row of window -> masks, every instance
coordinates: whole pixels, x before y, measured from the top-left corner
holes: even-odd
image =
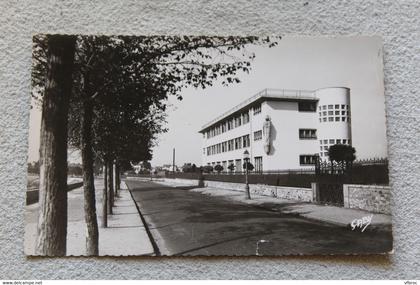
[[[254,141],[257,141],[262,139],[262,130],[258,130],[260,131],[255,131],[253,135],[254,135]]]
[[[232,160],[224,161],[220,162],[220,161],[217,162],[207,163],[208,166],[211,166],[222,165],[223,169],[224,172],[233,171],[240,172],[244,170],[243,168],[243,164],[244,160],[240,159],[235,159],[237,160]],[[254,160],[254,171],[258,172],[263,171],[263,159],[260,155],[260,157],[255,157]],[[229,166],[233,165],[233,167]]]
[[[302,101],[298,102],[298,111],[301,112],[316,112],[316,106],[317,102],[315,101]]]
[[[320,140],[320,145],[326,145],[330,144],[328,145],[341,144],[349,144],[349,145],[351,144],[351,140],[349,139],[323,139],[325,140]]]
[[[315,139],[317,138],[316,129],[299,129],[299,138],[302,139]]]
[[[324,140],[320,140],[320,156],[323,157],[328,157],[328,152],[329,148],[331,145],[340,144],[347,144],[351,145],[351,140],[349,139],[326,139]]]
[[[250,109],[235,117],[228,119],[221,123],[209,129],[204,135],[204,137],[210,138],[218,135],[235,128],[248,123],[250,119],[249,114],[252,110],[253,115],[257,115],[261,113],[261,103],[255,105]],[[299,112],[316,112],[316,101],[302,101],[298,103],[298,108]]]
[[[206,152],[207,150],[207,156],[235,150],[248,147],[250,146],[250,137],[249,135],[246,135],[239,137],[207,147]]]
[[[337,110],[339,111],[325,111],[319,112],[319,115],[322,119],[322,117],[331,116],[339,116],[341,114],[342,116],[346,116],[346,115],[350,116],[350,111],[341,111]]]
[[[339,121],[344,122],[351,122],[351,121],[350,117],[345,116],[339,117],[341,116],[336,116],[334,117],[330,117],[326,118],[328,117],[319,118],[319,122],[341,122]]]
[[[249,115],[249,111],[247,111],[243,113],[227,120],[209,129],[204,135],[205,137],[210,138],[226,132],[232,129],[236,128],[240,126],[248,123],[250,119]],[[261,113],[261,104],[260,104],[253,107],[253,114],[255,115]]]
[[[341,110],[349,110],[349,105],[345,104],[337,104],[333,105],[335,104],[331,104],[329,105],[325,105],[319,106],[319,111],[324,110],[339,110],[341,105]]]
[[[315,165],[317,160],[318,160],[318,156],[316,155],[300,155],[299,160],[300,158],[300,165]]]

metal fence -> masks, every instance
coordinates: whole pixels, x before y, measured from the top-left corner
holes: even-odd
[[[311,188],[311,182],[315,182],[315,176],[314,171],[297,171],[291,170],[289,171],[284,171],[254,172],[250,172],[248,176],[248,180],[250,184],[261,184],[277,186]],[[204,173],[202,174],[198,172],[187,173],[179,172],[171,173],[173,172],[169,172],[164,176],[168,178],[193,179],[200,179],[200,177],[208,181],[215,181],[235,183],[245,183],[245,172],[236,172]]]

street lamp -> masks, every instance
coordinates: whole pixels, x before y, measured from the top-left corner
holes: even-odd
[[[243,156],[245,163],[245,179],[246,177],[245,185],[246,199],[251,199],[250,194],[249,184],[248,179],[248,167],[249,159],[249,154],[248,150],[245,150],[243,154]]]

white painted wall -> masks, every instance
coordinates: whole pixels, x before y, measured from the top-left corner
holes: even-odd
[[[299,139],[299,128],[312,129],[316,129],[318,124],[317,121],[317,113],[311,112],[298,112],[298,102],[269,101],[267,104],[267,114],[271,117],[272,125],[271,136],[272,134],[272,149],[269,155],[266,155],[263,159],[263,167],[268,170],[281,169],[290,169],[307,168],[312,166],[301,166],[299,160],[299,156],[304,154],[311,155],[318,153],[318,140],[315,139],[311,140],[307,139],[303,140]]]

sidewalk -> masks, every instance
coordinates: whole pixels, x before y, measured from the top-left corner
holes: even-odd
[[[363,210],[351,209],[341,207],[322,205],[290,200],[281,199],[265,196],[253,194],[251,192],[251,200],[245,199],[245,192],[230,190],[210,188],[205,188],[196,188],[189,191],[201,193],[205,195],[223,197],[234,202],[244,203],[262,207],[274,211],[278,211],[287,214],[294,214],[309,219],[324,222],[351,229],[351,225],[352,221],[368,216],[372,215],[372,219],[370,224],[365,230],[391,230],[391,215],[372,213]],[[179,187],[182,185],[171,185],[175,187]]]
[[[99,230],[99,256],[126,256],[153,255],[154,251],[149,239],[134,202],[124,182],[122,188],[116,201],[113,210],[113,215],[108,215],[108,228],[101,228],[102,206],[102,196],[103,182],[100,180],[95,180],[96,198],[96,207]],[[86,225],[84,218],[84,205],[83,188],[81,187],[68,193],[68,222],[67,245],[67,255],[79,256],[86,255],[85,248]],[[25,242],[24,247],[26,255],[35,255],[36,233],[39,203],[36,203],[25,207]]]

